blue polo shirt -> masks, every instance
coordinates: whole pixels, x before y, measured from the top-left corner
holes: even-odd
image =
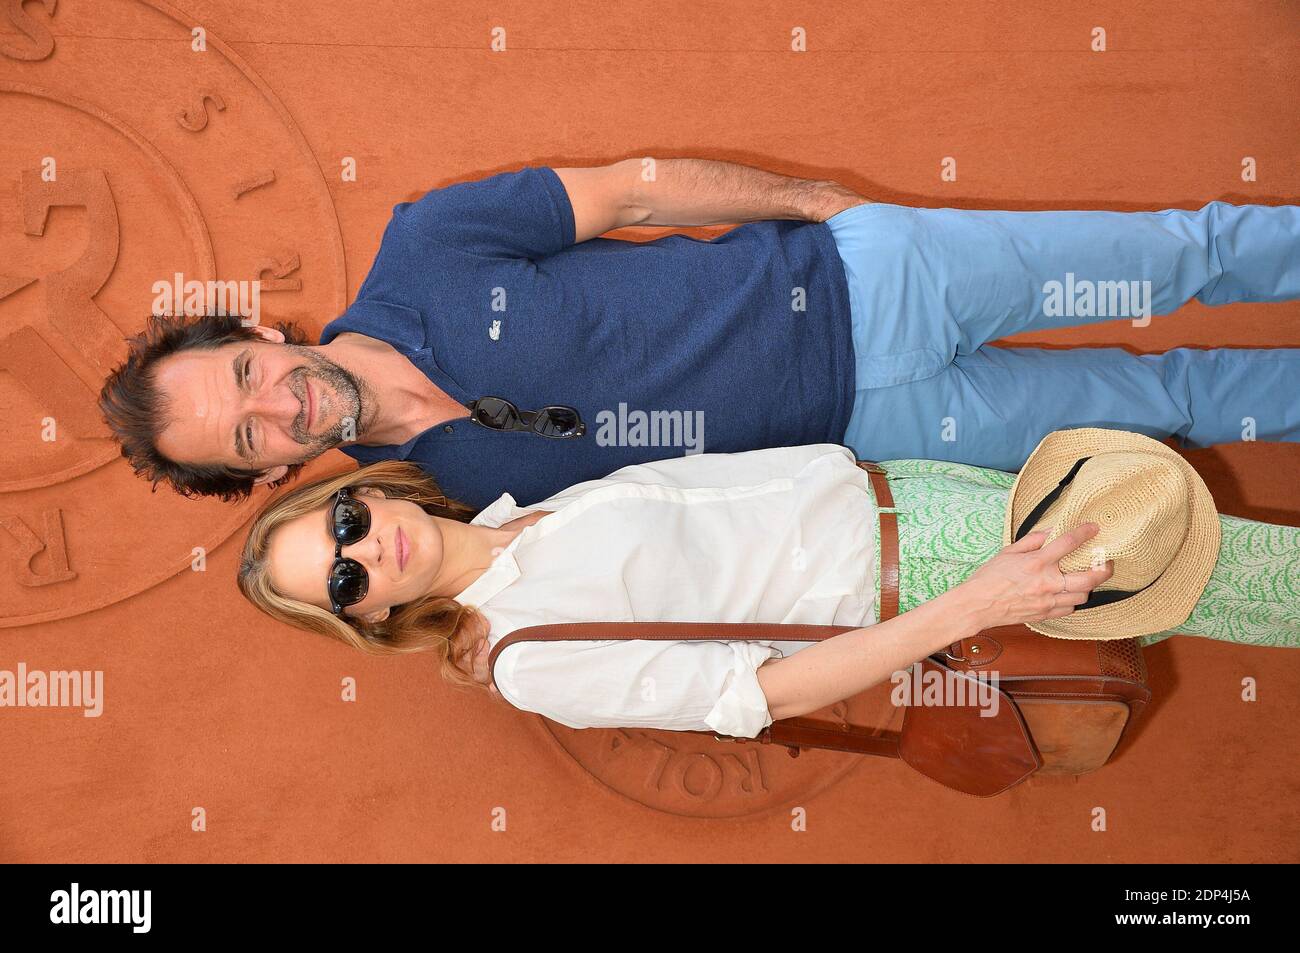
[[[557,403],[577,408],[588,428],[584,437],[564,439],[491,431],[462,417],[439,424],[400,446],[350,445],[342,449],[363,464],[388,459],[409,459],[429,471],[448,495],[480,509],[506,492],[527,506],[579,482],[603,477],[623,466],[697,452],[730,452],[843,440],[854,397],[854,364],[847,279],[829,227],[820,223],[765,221],[742,225],[709,242],[673,234],[647,243],[596,238],[576,245],[573,211],[566,190],[551,167],[530,167],[436,190],[395,207],[373,265],[353,304],[321,332],[323,344],[348,331],[390,342],[458,403],[489,395],[503,397],[525,411]]]

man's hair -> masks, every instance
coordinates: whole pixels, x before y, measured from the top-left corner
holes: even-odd
[[[248,497],[261,470],[215,465],[184,464],[168,459],[157,448],[157,438],[167,423],[167,396],[158,389],[155,378],[159,361],[184,351],[216,349],[228,343],[263,340],[253,329],[244,325],[239,315],[214,314],[194,316],[152,315],[144,331],[128,340],[128,357],[108,375],[99,397],[99,406],[106,422],[136,474],[150,481],[155,491],[159,482],[165,481],[185,497],[216,496],[226,502]],[[281,323],[273,326],[284,334],[287,344],[302,345],[308,341],[306,334],[294,323]],[[270,485],[279,485],[295,476],[302,465],[292,465],[284,477]]]

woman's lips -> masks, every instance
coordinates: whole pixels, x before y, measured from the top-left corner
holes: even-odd
[[[397,562],[400,571],[404,571],[409,557],[409,542],[399,526],[395,532],[395,545]]]

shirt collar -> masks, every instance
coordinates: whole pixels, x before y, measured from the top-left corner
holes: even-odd
[[[410,456],[422,433],[401,445],[383,446],[376,446],[361,444],[350,444],[340,447],[342,451],[356,460],[363,466],[391,459],[407,460]]]
[[[326,344],[341,333],[350,332],[359,333],[386,341],[404,353],[419,350],[428,346],[426,327],[420,312],[412,308],[368,297],[356,299],[339,318],[327,325],[321,336],[321,343]]]
[[[427,326],[420,312],[411,308],[372,298],[357,298],[341,316],[326,326],[321,335],[320,344],[327,344],[342,333],[353,332],[384,341],[394,347],[438,387],[459,404],[467,404],[469,399],[464,388],[438,366],[428,339]],[[418,443],[428,435],[439,433],[436,426],[414,436],[402,444],[378,446],[358,443],[340,448],[364,465],[391,459],[407,460],[412,456]]]
[[[512,519],[533,511],[520,508],[511,494],[503,493],[500,497],[482,510],[475,516],[470,525],[483,525],[495,528]]]
[[[520,532],[511,542],[493,561],[487,569],[468,587],[453,598],[462,605],[481,605],[514,582],[521,574],[514,556],[514,551],[525,533]],[[510,493],[505,493],[475,516],[470,524],[496,528],[512,519],[533,511],[520,508]]]

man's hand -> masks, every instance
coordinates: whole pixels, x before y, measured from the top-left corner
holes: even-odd
[[[772,219],[821,222],[846,209],[870,201],[837,182],[794,178],[730,162],[698,159],[660,159],[634,157],[601,167],[555,169],[568,194],[575,218],[575,242],[581,242],[616,228],[635,225],[656,226],[692,226],[741,223]]]

